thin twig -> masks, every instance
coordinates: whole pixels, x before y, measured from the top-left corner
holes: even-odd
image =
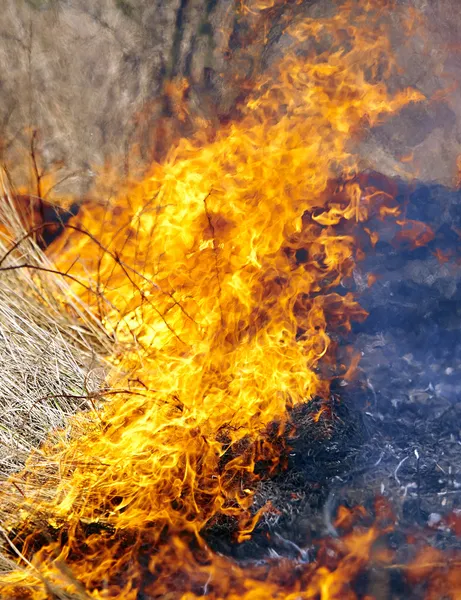
[[[221,323],[224,328],[224,315],[221,303],[222,294],[221,281],[219,272],[218,255],[218,248],[216,242],[216,234],[214,226],[212,222],[211,216],[208,209],[207,201],[210,196],[212,192],[211,190],[204,199],[205,213],[212,233],[213,243],[213,248],[215,264],[216,277],[218,285],[218,302],[220,310]]]

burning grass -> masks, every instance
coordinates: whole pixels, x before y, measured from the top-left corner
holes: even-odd
[[[338,362],[336,351],[341,335],[365,315],[353,293],[341,293],[341,285],[377,235],[363,223],[400,215],[392,196],[373,185],[362,185],[349,144],[365,124],[372,126],[409,103],[422,100],[420,93],[406,89],[391,95],[382,81],[393,67],[386,35],[379,3],[371,3],[363,10],[347,2],[336,15],[321,21],[309,19],[292,25],[287,34],[286,54],[272,76],[258,80],[239,121],[222,127],[211,142],[198,137],[181,141],[143,183],[128,188],[111,205],[86,207],[49,252],[73,292],[120,345],[110,353],[112,400],[91,413],[70,419],[64,435],[57,434],[32,455],[2,500],[4,545],[19,567],[1,577],[4,597],[40,600],[51,597],[102,598],[248,598],[343,598],[344,585],[355,578],[368,559],[370,548],[387,524],[343,540],[343,552],[314,564],[268,560],[247,570],[211,550],[212,528],[223,521],[232,524],[234,544],[250,540],[263,517],[270,518],[271,504],[256,505],[261,482],[274,481],[287,466],[305,477],[311,449],[303,436],[314,426],[327,438],[340,414],[331,398],[331,380],[349,376],[355,361]],[[298,460],[291,457],[298,444]]]

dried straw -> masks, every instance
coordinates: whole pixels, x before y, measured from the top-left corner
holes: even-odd
[[[64,426],[69,416],[80,410],[90,408],[92,396],[104,379],[105,368],[102,356],[110,351],[113,342],[109,339],[99,323],[70,291],[65,277],[56,276],[52,266],[31,232],[27,232],[13,201],[13,192],[0,172],[1,195],[0,200],[0,480],[22,467],[31,450],[38,447],[51,430]]]

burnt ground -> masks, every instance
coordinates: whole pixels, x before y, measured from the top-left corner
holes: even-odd
[[[461,192],[438,186],[397,182],[400,202],[407,219],[418,220],[430,225],[435,238],[420,248],[396,237],[396,225],[378,224],[380,239],[375,248],[359,265],[352,281],[344,286],[361,291],[361,304],[370,314],[363,323],[355,324],[346,342],[362,355],[356,380],[352,382],[338,381],[334,384],[333,416],[314,424],[313,417],[320,407],[315,402],[294,412],[293,419],[298,433],[291,446],[287,469],[272,479],[262,482],[256,500],[257,509],[270,499],[275,510],[264,516],[251,541],[238,545],[231,542],[231,530],[226,523],[215,525],[205,535],[213,549],[241,560],[260,560],[266,557],[285,556],[307,562],[315,560],[315,540],[327,536],[335,537],[339,533],[334,525],[336,510],[340,504],[371,506],[378,495],[389,498],[397,519],[397,526],[390,543],[399,548],[399,558],[408,562],[416,551],[408,541],[408,532],[417,535],[439,549],[460,549],[461,543],[445,524],[445,517],[461,509]],[[425,597],[423,588],[406,589],[400,581],[374,591],[376,599]],[[368,274],[376,275],[376,282],[369,287],[366,282]]]
[[[373,466],[349,487],[358,491],[372,488],[390,496],[400,510],[402,519],[422,525],[437,522],[438,515],[457,508],[460,500],[461,480],[461,401],[461,267],[459,263],[461,256],[461,193],[438,186],[417,185],[412,191],[401,185],[400,202],[405,205],[407,218],[428,223],[435,235],[430,244],[414,249],[403,249],[384,241],[377,244],[375,256],[371,255],[359,268],[358,279],[368,272],[378,276],[376,283],[362,293],[361,303],[369,313],[368,319],[354,328],[353,345],[362,354],[360,379],[368,395],[363,417],[371,437],[362,449],[360,460]]]

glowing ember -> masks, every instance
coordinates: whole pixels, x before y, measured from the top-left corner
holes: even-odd
[[[340,554],[328,554],[314,566],[272,560],[247,570],[210,551],[200,534],[219,514],[234,518],[238,526],[237,542],[249,538],[261,515],[250,510],[258,481],[281,467],[284,428],[291,408],[317,396],[329,400],[329,379],[323,372],[350,375],[357,361],[337,370],[330,331],[349,329],[351,320],[365,316],[351,293],[341,296],[335,289],[361,255],[354,233],[371,215],[399,215],[391,196],[374,188],[365,189],[355,177],[357,167],[349,145],[364,124],[371,125],[421,96],[408,90],[390,96],[381,78],[392,70],[384,22],[371,1],[362,11],[346,3],[338,14],[322,21],[309,19],[289,26],[285,54],[274,75],[260,79],[242,111],[242,118],[217,132],[212,142],[182,140],[142,184],[128,189],[111,204],[86,206],[52,251],[59,268],[84,284],[71,283],[120,342],[111,383],[119,391],[98,412],[83,435],[77,418],[71,429],[30,459],[28,469],[5,502],[20,501],[21,507],[7,526],[13,543],[30,562],[28,569],[2,576],[3,597],[47,599],[55,587],[81,598],[192,598],[205,595],[215,598],[354,598],[353,592],[344,588],[369,561],[371,545],[387,527],[375,527],[343,537]],[[423,244],[431,234],[410,222],[401,237]],[[278,443],[270,442],[266,427],[278,422]],[[258,12],[275,3],[258,1],[245,8]],[[260,460],[267,466],[262,474],[254,468]],[[332,191],[330,180],[343,181]],[[376,244],[376,234],[369,231],[370,242]],[[321,420],[325,407],[314,418]]]

